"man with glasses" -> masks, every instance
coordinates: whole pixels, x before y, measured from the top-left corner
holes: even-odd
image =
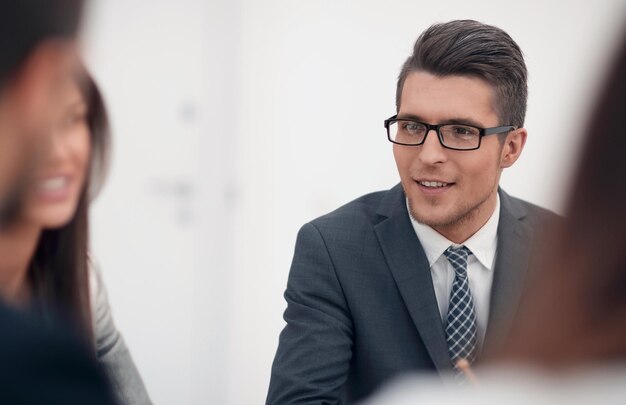
[[[492,349],[507,331],[521,290],[538,229],[557,215],[505,194],[498,186],[502,170],[516,163],[523,149],[528,132],[523,128],[527,96],[527,72],[520,48],[506,33],[499,28],[467,20],[433,25],[420,35],[410,56],[402,67],[396,89],[396,115],[384,121],[402,183],[389,190],[367,195],[303,226],[299,233],[285,297],[288,304],[284,317],[287,324],[282,333],[273,366],[267,404],[308,403],[350,403],[364,398],[393,376],[415,371],[436,371],[463,380],[462,365],[476,361],[483,351]]]

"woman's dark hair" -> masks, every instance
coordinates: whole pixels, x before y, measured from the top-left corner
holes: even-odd
[[[624,155],[626,146],[626,41],[625,36],[595,109],[583,143],[582,158],[575,176],[567,208],[567,219],[553,236],[550,249],[545,251],[543,261],[536,271],[520,308],[520,312],[509,341],[500,356],[504,359],[522,360],[550,367],[558,367],[626,360],[626,181],[626,159]]]
[[[88,175],[81,193],[75,214],[68,224],[60,228],[43,230],[29,269],[29,276],[34,295],[44,308],[50,307],[77,323],[78,328],[89,339],[93,338],[92,322],[89,289],[89,269],[88,246],[89,235],[88,212],[90,198],[102,183],[107,165],[110,137],[108,119],[102,96],[93,79],[84,71],[76,76],[76,82],[87,105],[87,122],[91,138],[91,158]]]

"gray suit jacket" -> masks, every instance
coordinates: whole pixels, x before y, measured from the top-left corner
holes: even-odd
[[[326,404],[349,403],[364,398],[389,379],[402,373],[419,370],[446,371],[451,367],[444,331],[433,287],[429,263],[411,224],[402,187],[398,185],[388,191],[369,194],[303,226],[299,232],[285,296],[288,305],[283,317],[287,324],[282,332],[273,366],[267,404]],[[535,232],[543,223],[557,217],[553,213],[509,196],[500,189],[501,208],[498,231],[498,249],[495,266],[488,328],[484,347],[494,345],[506,333],[520,294],[533,248],[536,242]]]

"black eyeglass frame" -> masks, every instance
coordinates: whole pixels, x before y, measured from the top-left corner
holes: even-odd
[[[455,124],[445,123],[434,125],[411,119],[397,118],[397,114],[383,121],[384,122],[384,126],[387,132],[387,137],[389,141],[395,144],[406,146],[419,146],[423,144],[431,130],[435,131],[442,147],[452,150],[467,151],[480,149],[483,136],[506,133],[516,130],[517,127],[508,125],[488,128],[484,128],[463,124],[462,125],[479,129],[479,140],[478,144],[475,148],[465,149],[456,148],[445,145],[443,141],[443,137],[440,131],[440,127],[448,125],[460,125],[462,124]],[[416,144],[410,144],[393,141],[389,129],[391,124],[400,121],[408,121],[417,123],[426,126],[426,132],[422,141]]]

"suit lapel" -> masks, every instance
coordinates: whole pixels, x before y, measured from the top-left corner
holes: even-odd
[[[521,295],[532,251],[533,230],[522,220],[526,215],[525,210],[513,199],[500,189],[501,210],[498,231],[498,248],[494,270],[494,276],[491,295],[489,321],[484,346],[489,350],[499,343],[510,329],[513,316]]]
[[[380,216],[387,217],[373,227],[392,274],[400,292],[401,296],[431,358],[438,370],[451,369],[451,364],[442,323],[435,295],[429,264],[422,247],[414,231],[406,208],[405,197],[400,184],[387,193],[378,212]]]

